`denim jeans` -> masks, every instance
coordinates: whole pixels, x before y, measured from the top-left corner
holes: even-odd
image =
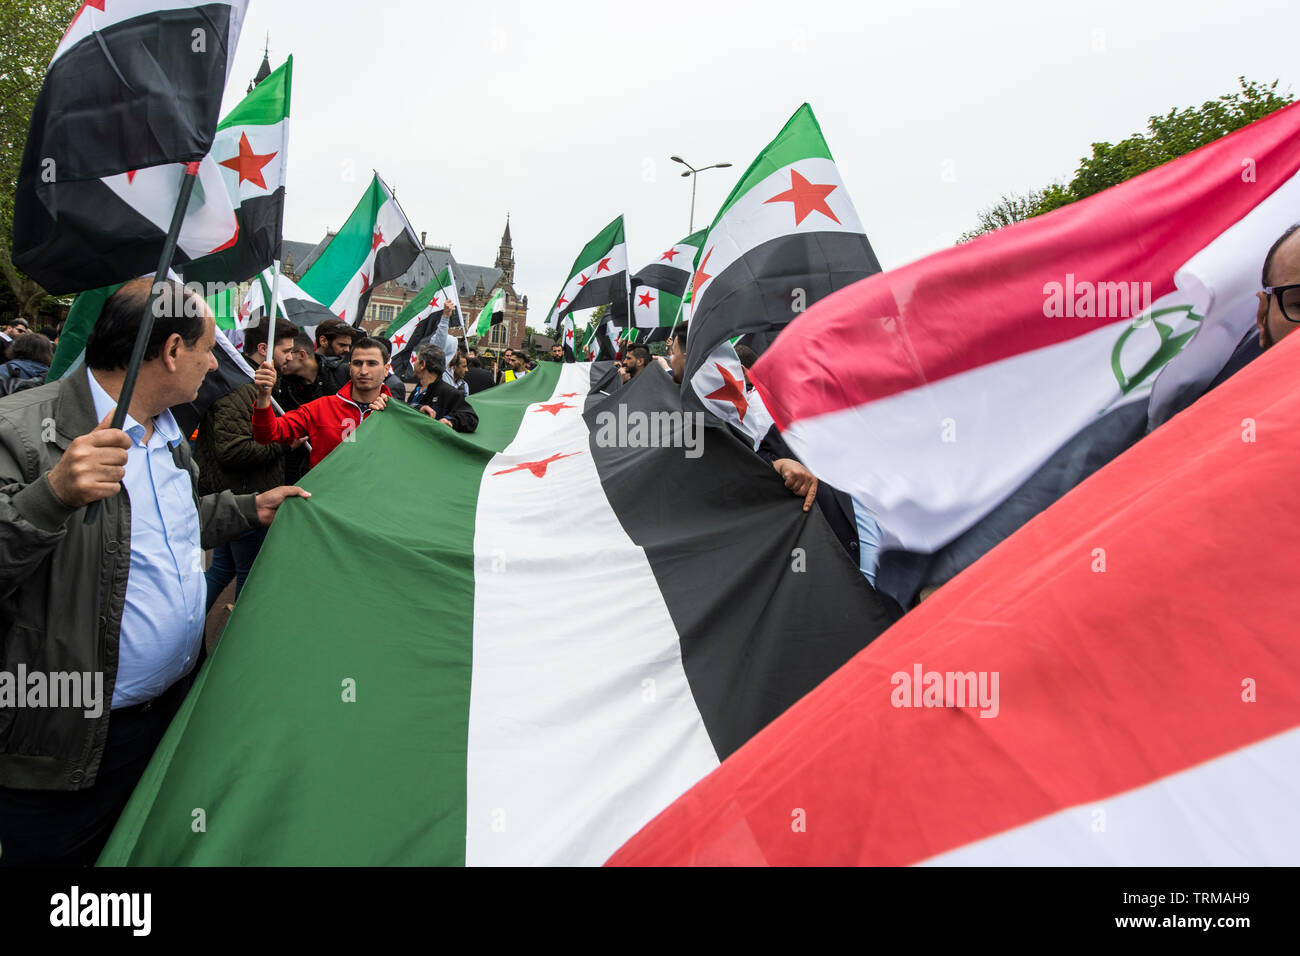
[[[205,573],[207,584],[207,610],[210,611],[220,594],[233,578],[236,582],[236,598],[242,588],[268,531],[265,527],[258,527],[214,550],[212,563]]]

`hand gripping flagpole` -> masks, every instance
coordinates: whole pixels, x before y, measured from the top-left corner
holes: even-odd
[[[128,412],[141,365],[151,337],[155,318],[154,303],[162,283],[166,280],[172,264],[178,239],[195,185],[199,169],[199,161],[186,164],[172,218],[163,246],[154,280],[144,311],[110,427],[121,430]],[[99,500],[86,506],[84,521],[88,525],[98,520]],[[184,309],[185,305],[183,300],[175,304]]]

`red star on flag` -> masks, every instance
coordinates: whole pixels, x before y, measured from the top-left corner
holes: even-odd
[[[139,170],[131,170],[126,173],[128,180],[128,184],[133,184],[135,178]]]
[[[564,336],[565,339],[571,342],[574,337],[574,329],[566,329]]]
[[[234,170],[238,175],[238,185],[242,185],[245,181],[251,182],[261,189],[267,189],[262,170],[278,153],[274,152],[267,154],[254,154],[246,133],[241,133],[238,156],[219,162],[221,166]]]
[[[400,333],[395,335],[392,341],[392,345],[396,348],[401,349],[405,344],[406,340],[405,336]]]
[[[372,238],[372,251],[379,248],[385,242],[382,232],[382,227],[376,226],[375,232]]]
[[[364,272],[362,273],[363,285],[359,294],[363,294],[367,292],[370,288],[370,281],[368,276]]]
[[[438,296],[436,292],[430,302],[430,307],[435,308],[435,309],[439,307]]]
[[[609,263],[612,257],[603,258],[598,265],[596,271],[598,273],[602,271],[609,271]]]
[[[587,278],[583,273],[580,277],[578,284],[581,287],[585,287],[585,286],[589,280]]]
[[[649,292],[641,294],[638,298],[639,305],[648,308],[654,300]]]
[[[795,170],[791,169],[792,184],[790,189],[766,200],[764,204],[779,202],[791,202],[794,206],[796,226],[800,225],[805,218],[814,211],[822,213],[838,224],[840,221],[826,203],[826,197],[838,187],[831,184],[813,184]]]
[[[699,293],[702,286],[714,276],[706,273],[705,268],[713,250],[711,248],[706,254],[700,264],[695,273],[692,289],[692,302],[698,305]]]
[[[680,254],[679,250],[671,249],[662,254],[660,262],[666,260],[672,263],[675,255]]]
[[[507,469],[493,473],[494,475],[501,475],[526,470],[530,471],[536,477],[540,478],[545,477],[549,465],[561,459],[581,454],[581,452],[564,454],[555,454],[543,460],[530,462],[525,462]]]
[[[742,423],[747,410],[747,402],[743,380],[735,378],[723,365],[715,362],[715,367],[720,372],[725,384],[719,389],[706,396],[707,399],[733,403],[736,408]]]
[[[562,393],[557,397],[564,398],[570,398],[577,397],[578,393]]]
[[[550,404],[541,404],[533,411],[540,412],[547,412],[557,417],[560,410],[576,407],[568,404],[558,402]]]
[[[561,308],[569,301],[562,296],[557,303],[557,308]]]

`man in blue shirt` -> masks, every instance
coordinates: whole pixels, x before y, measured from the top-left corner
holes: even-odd
[[[0,865],[93,863],[176,710],[203,655],[204,597],[203,550],[269,523],[285,498],[307,495],[296,487],[279,487],[259,495],[234,496],[228,491],[199,499],[189,446],[168,409],[194,400],[207,372],[214,368],[215,322],[202,300],[170,282],[152,306],[156,317],[123,430],[109,428],[152,283],[147,278],[129,283],[109,300],[86,345],[86,359],[61,380],[0,400]],[[26,692],[34,674],[48,690],[40,699]],[[94,520],[86,521],[86,505],[100,502]]]

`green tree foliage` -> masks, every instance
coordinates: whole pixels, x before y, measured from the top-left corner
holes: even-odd
[[[962,235],[958,241],[964,242],[1007,225],[1029,218],[1037,213],[1038,208],[1044,197],[1044,191],[1038,190],[1023,195],[1014,193],[1004,195],[998,202],[978,213],[979,227]]]
[[[1006,225],[1046,213],[1094,194],[1196,149],[1242,127],[1292,102],[1291,92],[1277,93],[1278,80],[1266,85],[1239,77],[1240,90],[1203,103],[1200,107],[1174,108],[1164,115],[1149,117],[1147,131],[1133,135],[1115,144],[1106,142],[1092,143],[1092,156],[1082,158],[1073,178],[1068,184],[1054,184],[1023,196],[1010,194],[979,214],[979,228],[963,235],[958,241],[963,242]]]
[[[46,0],[42,2],[21,2],[17,0],[5,0],[0,5],[0,268],[17,311],[33,319],[47,299],[45,291],[36,283],[17,271],[11,262],[12,230],[15,190],[32,112],[49,63],[68,25],[82,4],[77,0]]]

